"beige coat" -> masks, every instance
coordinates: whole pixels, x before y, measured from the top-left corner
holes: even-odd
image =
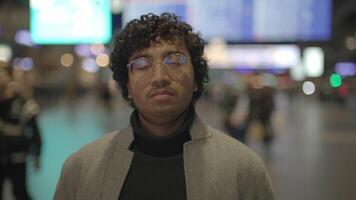
[[[187,197],[188,200],[270,200],[275,199],[273,188],[263,163],[259,157],[245,146],[236,140],[208,126],[197,117],[192,127],[190,132],[192,140],[184,144],[184,154],[183,152]],[[133,133],[130,126],[120,131],[110,134],[92,143],[85,146],[68,158],[64,163],[54,198],[56,200],[118,200],[119,194],[135,154],[128,149],[133,140]]]

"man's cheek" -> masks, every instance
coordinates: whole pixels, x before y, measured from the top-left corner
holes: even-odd
[[[174,75],[171,76],[175,78],[173,79],[180,82],[184,82],[186,81],[191,82],[193,79],[191,75],[191,72],[188,70],[182,70],[175,72]]]

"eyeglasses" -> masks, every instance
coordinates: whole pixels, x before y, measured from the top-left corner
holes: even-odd
[[[175,54],[170,54],[165,57],[162,62],[167,68],[167,69],[172,70],[180,68],[186,64],[190,58],[180,53],[173,53]],[[132,73],[146,73],[150,71],[151,71],[153,64],[152,60],[148,58],[144,57],[140,58],[138,58],[130,62],[127,66],[131,72]]]

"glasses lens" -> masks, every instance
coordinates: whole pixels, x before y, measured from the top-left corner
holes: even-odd
[[[134,60],[131,64],[131,70],[134,71],[144,70],[149,68],[149,63],[146,59],[142,58]]]
[[[182,54],[174,54],[167,56],[164,61],[164,64],[171,65],[175,65],[177,66],[186,64],[187,58]]]

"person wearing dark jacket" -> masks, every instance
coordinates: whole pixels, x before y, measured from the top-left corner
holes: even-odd
[[[257,73],[253,75],[253,81],[248,84],[247,90],[247,94],[249,101],[248,115],[245,123],[244,132],[246,133],[248,129],[254,121],[258,121],[261,123],[263,132],[263,141],[266,147],[269,147],[273,141],[274,137],[274,133],[271,118],[275,108],[274,97],[275,90],[271,87],[264,84],[261,74]]]
[[[35,169],[39,169],[41,146],[41,138],[36,116],[40,109],[33,99],[26,99],[16,93],[16,84],[12,80],[11,71],[10,67],[0,67],[0,200],[2,197],[2,191],[4,180],[8,178],[11,181],[13,190],[14,197],[19,200],[27,200],[31,199],[26,186],[26,162],[27,156],[31,154],[33,156],[34,160]]]
[[[231,137],[212,128],[200,119],[194,105],[201,95],[205,84],[208,80],[208,71],[207,60],[203,57],[204,49],[204,42],[197,33],[193,32],[191,26],[179,20],[176,15],[168,13],[157,15],[150,13],[142,16],[129,22],[115,37],[110,67],[113,72],[113,76],[124,97],[134,109],[131,115],[130,124],[127,128],[117,131],[83,147],[68,158],[64,163],[54,198],[56,200],[168,200],[274,200],[274,191],[269,176],[262,160],[244,145]]]

